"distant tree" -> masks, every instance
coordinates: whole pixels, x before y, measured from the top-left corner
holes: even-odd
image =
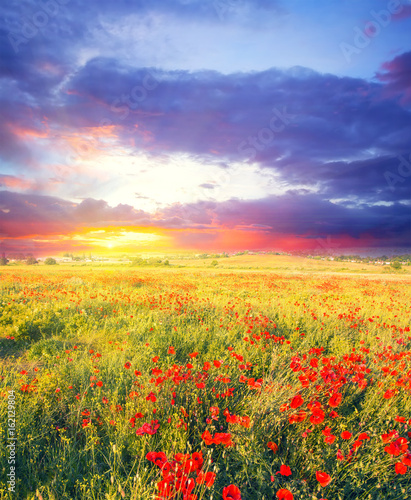
[[[131,263],[131,266],[140,266],[145,264],[145,260],[139,257],[137,257],[133,259]]]
[[[0,259],[0,265],[7,265],[7,264],[9,261],[6,257],[4,253]]]
[[[45,259],[44,264],[47,265],[56,265],[57,263],[57,261],[53,258],[49,257]]]
[[[214,260],[209,264],[214,267],[218,265],[218,261],[216,260]]]
[[[38,261],[32,256],[28,256],[26,260],[26,264],[29,265],[33,265],[38,264]]]
[[[398,270],[402,269],[402,265],[401,262],[397,261],[392,261],[390,265],[393,269]]]

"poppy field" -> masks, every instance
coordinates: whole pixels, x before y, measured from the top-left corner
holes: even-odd
[[[21,266],[2,270],[0,278],[0,382],[1,468],[0,499],[84,499],[285,500],[411,499],[411,281],[409,276],[366,276],[199,269],[72,268],[61,266],[29,268]]]

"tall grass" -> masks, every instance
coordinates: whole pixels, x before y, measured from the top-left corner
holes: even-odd
[[[0,499],[115,499],[172,498],[160,495],[158,486],[165,473],[146,457],[149,452],[164,452],[174,470],[185,467],[184,484],[192,477],[194,486],[184,497],[184,487],[174,498],[222,499],[224,488],[231,484],[238,486],[242,499],[277,499],[276,493],[285,488],[297,499],[411,499],[409,428],[411,422],[410,281],[355,279],[344,277],[160,269],[116,272],[54,269],[6,270],[1,275],[0,306],[2,364],[0,375],[1,470]],[[16,392],[17,457],[16,493],[8,491],[7,396],[10,389]],[[202,451],[203,465],[191,471],[177,454],[191,454]],[[217,474],[210,488],[197,479],[199,470]],[[321,486],[317,478],[319,470],[331,476],[328,486]],[[291,475],[280,474],[282,464],[291,468]],[[209,431],[213,442],[207,444],[204,432]],[[229,442],[220,440],[219,434],[229,435]]]

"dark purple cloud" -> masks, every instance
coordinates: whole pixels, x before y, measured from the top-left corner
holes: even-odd
[[[294,234],[309,238],[343,234],[356,238],[366,235],[379,241],[409,242],[409,210],[411,171],[411,113],[410,104],[411,52],[405,52],[384,63],[373,81],[321,73],[302,67],[225,74],[214,71],[165,70],[157,67],[142,67],[120,58],[95,56],[92,47],[96,30],[104,30],[102,19],[115,23],[128,16],[155,12],[181,18],[231,23],[236,22],[253,24],[264,15],[276,16],[282,13],[280,2],[265,0],[152,0],[83,2],[79,0],[52,0],[46,4],[28,0],[22,2],[13,1],[0,6],[0,90],[0,156],[4,169],[0,184],[3,188],[42,193],[45,185],[44,156],[49,155],[56,164],[65,162],[71,138],[93,137],[89,150],[97,149],[107,138],[98,131],[111,126],[110,139],[116,145],[159,158],[181,153],[193,158],[206,169],[208,163],[219,164],[229,175],[233,164],[248,163],[263,171],[274,172],[288,193],[282,196],[269,196],[257,201],[233,200],[224,203],[206,202],[172,206],[152,215],[127,205],[110,207],[106,201],[89,198],[80,203],[72,203],[59,198],[2,192],[2,204],[8,207],[0,215],[7,229],[3,233],[18,236],[26,234],[48,234],[81,226],[128,225],[206,231],[209,236],[212,227],[266,231],[271,234]],[[213,195],[219,186],[211,181],[200,184],[199,188]],[[26,180],[28,170],[36,180]],[[404,6],[402,16],[408,15]]]
[[[240,231],[245,234],[243,244],[246,240],[247,231],[263,234],[266,240],[274,243],[277,237],[299,238],[308,245],[318,240],[346,238],[359,243],[367,241],[369,245],[377,247],[408,247],[411,240],[411,221],[409,207],[402,204],[382,205],[372,207],[362,204],[355,206],[336,205],[311,194],[291,191],[281,196],[270,196],[263,199],[248,201],[235,199],[224,202],[201,202],[190,204],[174,204],[153,214],[122,204],[111,208],[105,201],[89,199],[76,203],[51,196],[25,195],[2,191],[1,196],[0,214],[2,223],[2,237],[28,239],[82,231],[86,228],[112,227],[131,228],[138,227],[153,231],[176,230],[175,239],[181,242],[194,231],[198,240],[209,246],[220,240],[225,231]]]
[[[403,103],[409,106],[411,103],[411,52],[406,52],[387,62],[382,65],[382,71],[377,73],[377,79],[385,84],[384,88],[387,95],[391,96],[392,98],[399,97]]]

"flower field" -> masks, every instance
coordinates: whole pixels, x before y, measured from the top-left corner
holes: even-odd
[[[53,268],[4,268],[0,278],[0,337],[1,361],[0,382],[1,466],[0,499],[88,499],[286,500],[411,499],[411,281],[409,277],[357,277],[316,274],[173,269],[70,269],[57,265]],[[15,489],[10,491],[8,432],[10,392],[15,394]]]

